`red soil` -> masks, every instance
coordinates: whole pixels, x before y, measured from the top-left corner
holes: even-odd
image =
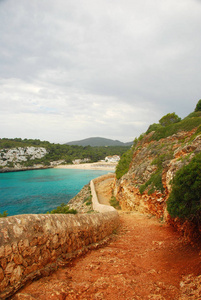
[[[156,218],[133,212],[121,212],[120,217],[121,223],[117,233],[112,238],[110,243],[106,247],[90,251],[84,256],[76,259],[65,268],[59,270],[50,276],[41,279],[32,283],[17,293],[12,299],[19,300],[51,300],[55,299],[62,300],[70,300],[72,299],[89,300],[101,299],[108,300],[196,300],[201,299],[201,276],[197,277],[201,272],[201,255],[200,247],[196,245],[185,244],[177,232],[171,227],[166,224],[160,223]],[[112,178],[96,183],[96,188],[99,199],[103,203],[112,197]]]
[[[169,226],[159,222],[154,218],[136,213],[120,213],[121,225],[117,233],[113,237],[111,242],[106,247],[90,251],[84,256],[76,259],[65,268],[59,270],[50,276],[41,279],[24,288],[15,296],[11,299],[36,299],[40,300],[63,299],[80,299],[84,300],[95,299],[130,299],[150,299],[154,300],[161,299],[173,300],[180,299],[201,299],[201,295],[199,290],[199,285],[194,284],[192,290],[188,287],[183,294],[182,290],[189,282],[189,277],[185,282],[185,276],[192,274],[196,276],[201,274],[201,261],[198,247],[194,247],[188,244],[184,244],[178,234]]]

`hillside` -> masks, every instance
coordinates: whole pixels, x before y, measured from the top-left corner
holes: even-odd
[[[72,145],[87,146],[96,147],[116,146],[131,146],[133,142],[124,143],[117,140],[115,140],[99,137],[90,137],[92,138],[87,138],[82,140],[74,141],[66,143],[66,145]]]
[[[0,141],[0,172],[12,170],[19,170],[34,169],[50,167],[60,164],[72,164],[74,160],[78,159],[84,162],[96,162],[100,160],[104,160],[106,156],[121,155],[131,147],[122,146],[94,147],[89,146],[67,145],[55,144],[45,141],[26,139],[22,140],[21,138],[10,139],[6,138],[2,138]]]
[[[172,114],[162,117],[158,124],[152,124],[145,133],[135,140],[132,148],[123,155],[117,167],[116,174],[117,178],[115,190],[116,198],[123,209],[133,211],[139,211],[145,213],[149,213],[172,224],[179,229],[187,230],[190,235],[189,228],[195,233],[200,225],[201,213],[200,209],[201,177],[200,173],[201,162],[201,111],[195,111],[182,120],[176,116],[171,120]],[[170,120],[164,125],[161,124],[164,119]],[[180,170],[181,175],[177,173]]]

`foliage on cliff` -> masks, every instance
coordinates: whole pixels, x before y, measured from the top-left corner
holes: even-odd
[[[194,111],[197,112],[197,111],[201,111],[201,98],[198,102]]]
[[[51,212],[47,212],[48,215],[49,213],[52,214],[77,214],[77,210],[73,209],[70,209],[69,206],[68,207],[67,205],[63,203],[55,209],[54,208]]]
[[[167,202],[167,207],[169,214],[173,217],[177,217],[191,220],[197,222],[201,221],[201,153],[198,153],[192,160],[189,164],[185,166],[178,170],[173,180],[172,191]]]
[[[189,131],[196,127],[200,126],[201,124],[201,111],[197,112],[192,113],[188,116],[182,120],[178,122],[169,124],[165,126],[163,126],[160,124],[154,124],[150,125],[146,133],[147,134],[151,132],[151,131],[155,131],[153,135],[151,136],[150,141],[155,140],[159,140],[167,137],[177,133],[180,131]]]
[[[128,172],[130,163],[131,163],[133,154],[133,146],[132,148],[126,151],[122,156],[116,168],[116,175],[117,179],[120,179],[122,176]]]
[[[149,142],[162,139],[162,138],[166,138],[181,131],[189,131],[196,127],[198,127],[194,137],[201,133],[201,108],[199,109],[201,105],[201,101],[200,99],[197,105],[195,111],[182,120],[174,113],[170,113],[164,116],[159,120],[159,124],[153,123],[155,124],[150,125],[148,129],[145,134],[141,134],[139,138],[134,140],[133,147],[123,154],[119,163],[117,167],[116,172],[117,179],[121,178],[125,174],[128,172],[130,163],[131,163],[134,151],[138,150],[140,146],[140,142],[145,139],[149,133],[153,132],[148,141]]]
[[[167,126],[177,122],[181,121],[181,117],[180,119],[175,113],[168,113],[168,114],[162,117],[159,121],[159,123],[163,126]]]
[[[116,186],[116,197],[123,209],[130,210],[138,210],[151,213],[160,218],[166,217],[167,200],[171,192],[170,198],[168,201],[168,209],[171,216],[187,219],[200,221],[201,215],[201,181],[200,156],[196,156],[201,152],[201,112],[200,108],[201,100],[200,100],[195,110],[182,120],[174,113],[168,114],[161,118],[158,124],[155,123],[150,125],[146,133],[142,134],[139,138],[135,139],[132,149],[124,154],[119,162],[116,172],[117,181]],[[185,193],[184,202],[177,199],[178,194],[182,197]],[[177,179],[179,175],[175,175],[179,169],[182,175]]]

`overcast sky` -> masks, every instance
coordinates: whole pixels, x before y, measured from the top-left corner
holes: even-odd
[[[0,137],[16,138],[14,137],[41,139],[56,143],[62,143],[96,136],[120,140],[124,142],[131,141],[147,130],[149,125],[157,122],[165,114],[174,112],[182,118],[192,112],[201,96],[201,0],[101,0],[0,0]]]

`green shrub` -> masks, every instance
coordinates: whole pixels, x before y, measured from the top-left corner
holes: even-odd
[[[86,199],[85,197],[84,203],[88,206],[92,204],[92,195],[88,196]]]
[[[153,131],[155,131],[161,128],[163,126],[160,124],[154,123],[150,125],[147,130],[146,133],[147,134]]]
[[[0,218],[7,217],[8,215],[7,211],[4,211],[2,215],[0,212]]]
[[[168,199],[167,204],[167,209],[169,213],[172,217],[177,217],[191,220],[197,222],[201,221],[201,152],[193,158],[189,164],[178,170],[173,180],[172,191]]]
[[[68,206],[63,203],[55,209],[53,209],[50,213],[51,214],[77,214],[77,210],[73,209],[69,209],[69,206]],[[48,213],[49,215],[49,212],[47,212]]]
[[[193,112],[188,115],[188,116],[183,119],[184,120],[190,118],[201,117],[201,111],[196,111],[198,112]]]
[[[139,190],[141,194],[149,187],[148,195],[154,192],[156,190],[158,190],[162,192],[164,191],[164,188],[162,182],[162,170],[161,168],[157,170],[153,173],[148,181],[144,184],[140,186]]]
[[[150,141],[153,140],[160,140],[161,138],[165,138],[174,134],[175,134],[180,131],[189,131],[196,127],[200,126],[201,124],[201,118],[199,117],[194,117],[190,118],[188,117],[177,123],[172,124],[165,127],[158,128],[158,130],[156,130],[150,139]]]
[[[195,112],[200,111],[201,111],[201,99],[200,99],[197,104],[195,110]]]
[[[109,202],[111,206],[112,206],[117,209],[121,209],[121,208],[118,201],[117,202],[116,197],[112,196]]]
[[[195,133],[195,135],[197,135],[201,134],[201,124],[197,129]]]
[[[122,155],[122,156],[116,168],[116,178],[119,179],[125,174],[128,172],[130,164],[132,160],[133,154],[133,148],[130,149]]]
[[[168,113],[168,114],[162,117],[159,121],[159,122],[162,126],[166,126],[170,125],[174,123],[180,122],[181,121],[181,117],[180,119],[175,113]]]
[[[163,162],[167,160],[169,160],[173,158],[173,151],[169,151],[164,154],[162,154],[158,156],[154,159],[153,160],[151,164],[152,165],[157,165],[158,169],[161,169],[163,166]]]
[[[152,161],[151,165],[157,165],[157,170],[153,173],[148,181],[144,184],[140,186],[139,190],[141,194],[149,187],[148,191],[148,195],[152,194],[155,190],[158,190],[162,192],[164,191],[164,188],[162,182],[162,176],[163,166],[163,162],[172,158],[174,152],[170,151],[165,154],[163,154],[157,157]]]

